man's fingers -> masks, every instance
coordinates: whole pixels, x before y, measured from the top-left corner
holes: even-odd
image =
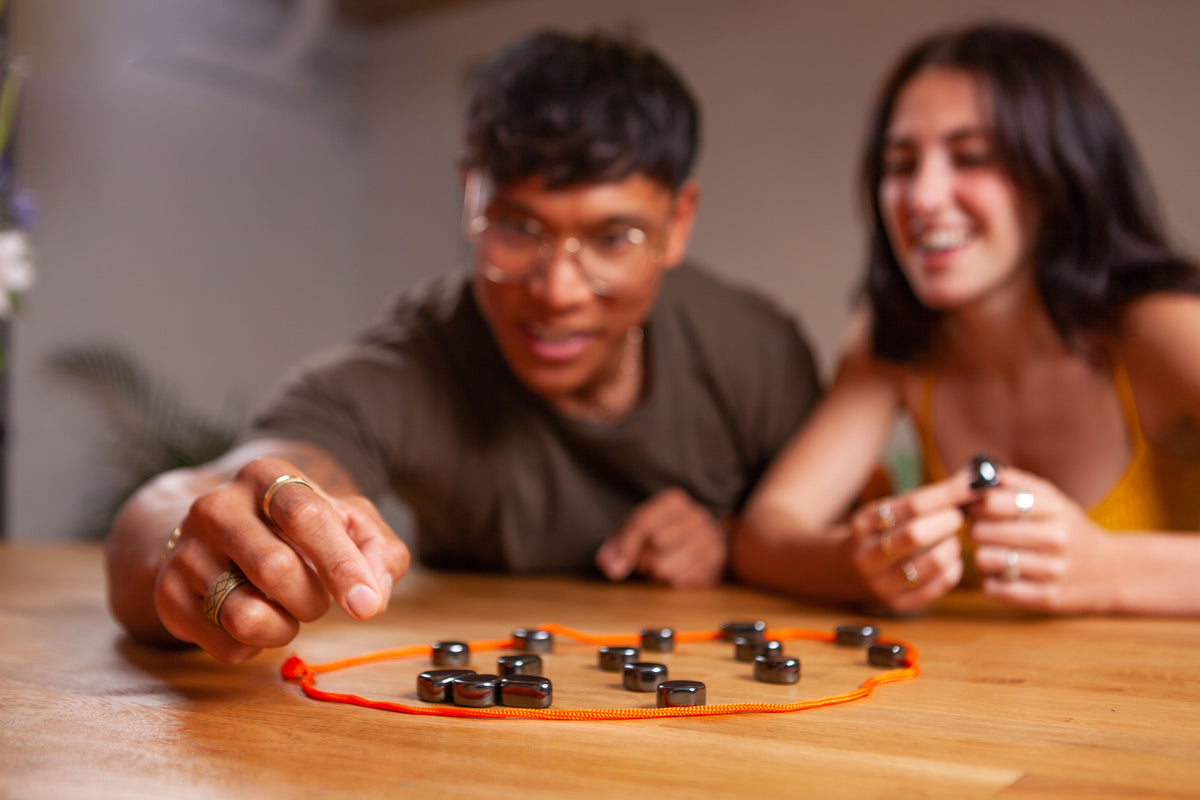
[[[255,514],[248,514],[245,509],[248,502],[254,502],[253,489],[235,485],[225,490],[208,494],[196,500],[183,524],[183,528],[192,533],[182,539],[185,544],[192,541],[193,536],[208,537],[210,551],[223,554],[239,566],[256,587],[298,619],[305,621],[317,619],[329,609],[330,597],[320,578],[299,553]]]
[[[674,488],[661,491],[639,505],[630,515],[620,530],[606,541],[597,552],[596,564],[610,580],[624,580],[635,570],[646,571],[641,564],[645,551],[655,545],[650,540],[672,524],[675,519],[687,512],[691,504],[690,498],[681,490]]]
[[[399,539],[385,522],[375,506],[367,498],[347,498],[337,504],[337,508],[347,527],[348,534],[362,553],[376,578],[383,597],[383,604],[380,611],[385,610],[394,583],[406,574],[411,564],[411,555],[407,546]]]
[[[596,553],[596,564],[609,580],[617,581],[626,579],[634,570],[644,542],[649,532],[639,527],[631,527],[628,523],[618,533],[606,540]]]
[[[175,557],[176,569],[161,572],[154,590],[154,600],[162,624],[178,640],[195,643],[221,661],[228,663],[240,663],[258,653],[262,647],[283,644],[294,636],[295,620],[270,604],[248,584],[243,584],[228,595],[220,611],[221,626],[214,624],[204,612],[205,599],[213,583],[224,570],[221,564],[202,548],[193,548],[186,558]],[[251,600],[270,606],[266,615],[247,621],[246,641],[224,629],[234,618],[234,609],[243,601],[238,595],[252,593]],[[252,605],[247,607],[251,616],[257,611]]]
[[[281,475],[295,475],[294,468],[279,459],[263,458],[249,462],[238,474],[238,480],[243,481],[263,499],[274,484],[276,486],[269,505],[270,517],[280,534],[313,569],[328,592],[351,617],[364,620],[378,613],[384,606],[384,592],[366,559],[348,533],[341,517],[328,500],[314,487],[300,483],[275,484]]]

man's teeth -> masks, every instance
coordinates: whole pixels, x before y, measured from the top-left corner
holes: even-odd
[[[919,239],[919,243],[922,248],[929,250],[946,250],[961,246],[966,242],[966,231],[958,230],[939,229],[923,233]]]

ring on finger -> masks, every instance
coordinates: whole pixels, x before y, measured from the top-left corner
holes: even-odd
[[[1001,578],[1006,581],[1011,582],[1020,580],[1021,574],[1019,563],[1019,552],[1013,549],[1009,549],[1005,556],[1005,565],[1001,573]]]
[[[1014,502],[1017,512],[1018,521],[1026,519],[1034,506],[1035,499],[1033,494],[1027,488],[1020,488],[1016,493],[1014,497]]]
[[[230,595],[242,584],[248,583],[248,579],[236,565],[221,573],[210,585],[205,595],[203,608],[205,616],[215,625],[223,628],[220,618],[223,606]]]
[[[919,581],[920,575],[913,561],[907,559],[900,564],[900,570],[903,576],[905,585],[909,588],[915,587]]]
[[[882,531],[879,537],[879,544],[882,552],[886,559],[890,560],[894,559],[897,553],[893,539],[893,531],[889,529]]]
[[[889,530],[896,525],[896,519],[890,504],[886,501],[881,503],[877,506],[876,513],[877,518],[875,524],[876,530],[881,532]]]
[[[167,538],[164,543],[161,553],[161,561],[165,561],[173,550],[177,545],[182,533],[181,527],[176,527]]]
[[[299,484],[305,486],[314,492],[316,491],[312,484],[302,477],[285,474],[275,479],[265,492],[262,504],[262,509],[264,517],[273,524],[276,524],[272,516],[270,509],[271,502],[275,494],[279,489],[288,484]]]

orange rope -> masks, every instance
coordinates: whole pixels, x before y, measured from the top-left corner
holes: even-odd
[[[533,709],[498,706],[479,708],[444,705],[411,706],[394,702],[373,700],[352,694],[327,692],[316,688],[316,675],[364,664],[431,653],[430,645],[419,645],[380,651],[322,664],[308,665],[294,654],[281,665],[281,675],[288,680],[297,681],[305,695],[315,700],[351,704],[369,708],[418,715],[475,718],[516,718],[582,721],[587,720],[618,720],[692,716],[710,716],[740,713],[786,713],[842,704],[869,697],[878,685],[914,679],[919,673],[916,648],[902,641],[889,639],[885,642],[905,645],[907,653],[907,666],[878,673],[868,678],[857,689],[838,695],[789,703],[748,702],[684,707],[620,709]],[[618,645],[638,642],[637,634],[610,636],[591,635],[559,624],[546,624],[542,629],[585,644]],[[831,642],[836,638],[831,633],[801,629],[771,630],[770,637],[779,640],[808,639]],[[710,641],[722,638],[719,631],[677,632],[676,641],[682,643]],[[468,643],[473,652],[512,648],[512,639],[486,640]]]

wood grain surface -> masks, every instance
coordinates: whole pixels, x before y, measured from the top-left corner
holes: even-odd
[[[976,594],[954,594],[927,615],[902,619],[872,618],[734,587],[705,591],[674,591],[642,584],[614,585],[563,578],[521,578],[416,572],[397,586],[387,615],[367,623],[354,623],[337,611],[305,629],[289,649],[267,652],[238,668],[218,664],[199,651],[147,649],[128,640],[107,614],[99,548],[0,545],[0,798],[721,797],[764,796],[985,798],[1197,797],[1200,787],[1200,622],[1192,620],[1037,617],[999,608]],[[651,624],[700,631],[743,617],[765,619],[771,627],[831,630],[839,623],[869,621],[920,649],[921,677],[882,687],[863,702],[794,713],[629,721],[576,722],[422,717],[313,701],[279,676],[280,665],[293,650],[311,664],[438,639],[496,640],[519,628],[553,621],[599,634],[623,634]],[[872,673],[861,653],[807,640],[786,647],[803,662],[803,678],[794,687],[756,684],[725,644],[684,645],[667,659],[673,676],[707,680],[709,703],[755,700],[782,702],[848,691]],[[596,669],[594,647],[561,642],[547,663],[558,707],[630,707],[652,703],[652,697],[619,689],[619,676]],[[322,675],[319,687],[415,705],[415,676],[428,662],[404,659]],[[495,653],[475,653],[474,667],[493,672]]]

